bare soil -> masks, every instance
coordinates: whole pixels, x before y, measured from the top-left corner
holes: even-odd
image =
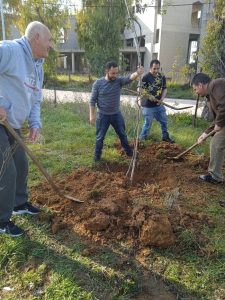
[[[61,198],[54,193],[47,182],[33,188],[32,197],[40,206],[47,205],[54,213],[50,219],[52,232],[56,234],[60,230],[71,230],[78,234],[103,245],[126,243],[135,251],[137,259],[142,263],[150,250],[151,246],[163,248],[171,247],[177,244],[177,248],[182,251],[178,238],[182,231],[189,229],[194,230],[198,239],[197,243],[202,246],[199,249],[199,256],[203,253],[206,240],[201,230],[205,226],[214,226],[213,220],[203,213],[203,208],[207,205],[206,196],[211,197],[213,202],[218,196],[221,190],[221,186],[199,182],[198,175],[207,170],[208,160],[205,156],[196,156],[189,153],[180,161],[171,159],[184,150],[180,145],[161,142],[146,146],[140,145],[138,159],[135,170],[132,185],[129,176],[125,176],[130,162],[125,156],[123,163],[108,162],[104,161],[95,165],[93,170],[82,168],[76,170],[62,178],[55,178],[56,183],[64,192],[84,201],[83,205]],[[156,299],[144,294],[137,299]],[[174,299],[169,297],[161,299]]]

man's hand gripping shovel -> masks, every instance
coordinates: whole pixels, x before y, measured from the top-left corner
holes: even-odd
[[[198,141],[195,143],[187,149],[175,157],[174,157],[171,159],[178,160],[187,153],[189,152],[194,148],[200,144]],[[216,132],[217,131],[213,130],[211,132],[206,135],[202,141],[204,141],[209,137],[215,134]]]
[[[74,201],[78,203],[83,203],[84,201],[77,199],[69,195],[65,195],[55,184],[52,178],[45,169],[41,163],[40,163],[32,152],[26,145],[20,137],[11,126],[6,119],[5,121],[1,121],[0,123],[3,124],[6,128],[11,134],[22,148],[25,150],[28,155],[36,165],[41,172],[45,177],[50,184],[52,188],[55,192],[57,194],[61,197],[64,198]]]

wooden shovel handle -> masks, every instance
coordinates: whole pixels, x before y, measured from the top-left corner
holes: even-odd
[[[19,135],[16,132],[11,126],[8,122],[7,120],[3,122],[3,124],[15,139],[19,144],[26,152],[42,173],[46,178],[52,187],[55,191],[57,193],[61,196],[62,196],[62,193],[58,188],[53,181],[53,180],[51,177],[40,162],[38,161],[36,157],[32,152],[26,145]]]
[[[191,150],[198,145],[200,144],[197,142],[195,143],[187,149],[175,157],[174,158],[174,159],[178,159],[180,158]],[[206,135],[206,138],[205,136],[204,141],[210,136],[211,136],[217,132],[214,130],[212,131]]]

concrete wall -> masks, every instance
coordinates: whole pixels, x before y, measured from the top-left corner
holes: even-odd
[[[160,47],[159,58],[161,61],[163,69],[166,75],[171,76],[172,66],[175,63],[178,68],[187,63],[189,46],[189,38],[191,34],[200,34],[200,27],[196,27],[196,21],[193,25],[192,10],[192,5],[188,5],[186,6],[178,6],[168,7],[165,15],[162,16],[161,33]],[[192,0],[174,0],[172,5],[192,4],[195,2]]]
[[[188,45],[189,37],[189,33],[181,32],[174,32],[163,30],[162,33],[161,38],[160,51],[159,60],[161,61],[161,65],[163,72],[167,75],[165,76],[171,77],[172,68],[173,64],[175,64],[177,69],[178,68],[179,68],[185,64],[186,64],[187,59]]]

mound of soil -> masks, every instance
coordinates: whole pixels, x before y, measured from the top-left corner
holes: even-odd
[[[131,185],[130,177],[125,175],[128,169],[129,160],[125,159],[123,164],[108,162],[98,164],[91,170],[83,168],[76,170],[64,178],[55,178],[55,182],[64,192],[85,202],[81,204],[61,198],[54,193],[47,182],[39,185],[32,189],[32,197],[39,205],[45,205],[55,212],[51,220],[53,233],[66,228],[73,230],[80,235],[90,238],[103,244],[111,243],[124,242],[132,247],[140,249],[153,246],[166,248],[174,244],[183,230],[190,228],[198,232],[199,241],[204,239],[201,234],[201,230],[204,225],[213,226],[213,222],[201,212],[201,207],[206,206],[205,195],[217,196],[220,192],[218,186],[207,184],[199,181],[198,174],[207,169],[208,161],[204,156],[195,156],[188,153],[182,161],[177,161],[170,159],[184,150],[178,145],[161,142],[153,145],[141,146],[139,150],[139,156]]]

